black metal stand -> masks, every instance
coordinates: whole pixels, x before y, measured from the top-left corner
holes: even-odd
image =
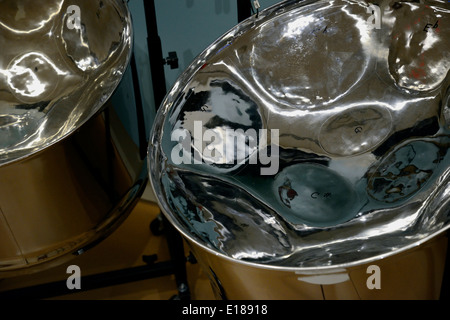
[[[169,261],[157,262],[157,255],[143,256],[145,265],[81,277],[80,282],[82,285],[81,290],[70,290],[67,286],[66,280],[48,283],[0,292],[0,299],[12,300],[19,299],[44,299],[92,290],[117,285],[160,277],[174,274],[178,292],[172,299],[179,300],[190,300],[190,293],[187,278],[186,265],[187,259],[184,253],[183,241],[179,233],[163,218],[164,227],[164,232],[167,238],[169,250],[171,258]]]
[[[237,9],[238,19],[238,23],[242,22],[242,21],[251,16],[252,12],[252,5],[250,0],[237,0]]]
[[[155,5],[154,0],[143,0],[146,19],[147,33],[147,41],[150,63],[151,74],[153,86],[155,106],[157,111],[167,92],[164,69],[166,61],[163,57],[161,41],[158,32]]]
[[[180,234],[167,220],[163,215],[164,228],[166,231],[167,242],[168,244],[170,256],[172,257],[173,268],[173,272],[178,291],[178,295],[171,298],[177,300],[190,300],[190,291],[187,279],[187,274],[186,265],[187,259],[184,253],[184,246],[182,238]]]

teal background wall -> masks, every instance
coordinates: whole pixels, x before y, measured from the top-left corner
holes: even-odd
[[[192,60],[218,38],[238,23],[237,6],[237,0],[155,0],[158,29],[162,43],[163,53],[166,54],[171,51],[176,51],[179,58],[180,68],[176,70],[170,70],[170,67],[166,67],[166,81],[167,87],[169,90],[182,71],[188,67]],[[261,6],[260,10],[281,1],[279,0],[258,0]],[[250,1],[248,0],[238,0],[241,1]]]
[[[171,51],[176,51],[179,59],[179,69],[171,70],[169,66],[165,68],[167,89],[169,89],[183,70],[187,68],[194,58],[205,49],[220,36],[237,24],[237,7],[236,0],[156,0],[155,2],[159,35],[161,39],[164,55]]]
[[[155,0],[155,7],[157,19],[158,31],[161,40],[164,59],[168,56],[168,52],[176,51],[179,59],[179,68],[172,70],[169,66],[165,66],[166,87],[169,91],[178,77],[189,65],[193,59],[218,38],[238,23],[237,8],[237,0]],[[144,9],[143,0],[129,0],[128,4],[132,15],[135,34],[135,42],[134,46],[141,86],[141,91],[145,104],[154,111],[155,108],[153,101],[153,91],[151,79],[146,38],[147,34]],[[279,2],[281,0],[259,0],[261,10]]]

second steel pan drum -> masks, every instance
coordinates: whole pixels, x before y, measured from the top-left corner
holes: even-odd
[[[379,1],[375,4],[369,1],[284,1],[249,18],[230,30],[201,53],[180,77],[166,97],[157,115],[151,137],[149,164],[151,181],[163,212],[184,236],[209,275],[218,297],[234,299],[439,298],[447,244],[444,233],[450,226],[450,153],[450,97],[449,93],[450,45],[450,4],[446,1]]]
[[[36,271],[58,264],[93,245],[108,234],[124,220],[148,181],[148,174],[145,153],[148,141],[140,138],[139,132],[145,132],[145,122],[149,119],[146,110],[137,110],[133,99],[127,99],[134,93],[129,64],[132,53],[132,29],[131,18],[125,2],[120,0],[80,0],[68,1],[0,0],[0,278]],[[145,119],[136,117],[145,112]]]

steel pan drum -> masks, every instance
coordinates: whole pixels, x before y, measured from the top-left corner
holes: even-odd
[[[0,0],[0,260],[0,278],[40,270],[61,262],[84,250],[106,236],[124,219],[148,180],[147,164],[139,145],[147,146],[148,142],[139,140],[138,129],[145,130],[137,119],[134,100],[128,99],[133,93],[129,63],[132,51],[132,32],[130,15],[124,1],[108,0],[99,1],[85,0],[68,1]]]
[[[448,152],[450,127],[450,4],[446,1],[381,1],[376,4],[360,1],[284,1],[244,21],[225,34],[201,53],[180,77],[166,97],[157,115],[151,137],[149,164],[151,182],[163,212],[185,237],[210,277],[218,296],[231,299],[362,298],[439,298],[447,244],[444,233],[450,226],[450,156]]]

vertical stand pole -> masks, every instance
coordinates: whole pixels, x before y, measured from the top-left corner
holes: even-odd
[[[161,41],[158,32],[155,4],[155,0],[144,0],[144,6],[148,36],[147,40],[151,71],[152,80],[154,92],[155,107],[157,111],[167,92],[165,75],[164,70],[165,60],[163,57]],[[189,287],[188,287],[186,267],[186,259],[184,251],[183,239],[176,229],[169,223],[162,213],[159,214],[163,217],[163,229],[167,238],[170,255],[175,265],[175,278],[179,294],[178,297],[181,300],[186,300],[190,298]]]

